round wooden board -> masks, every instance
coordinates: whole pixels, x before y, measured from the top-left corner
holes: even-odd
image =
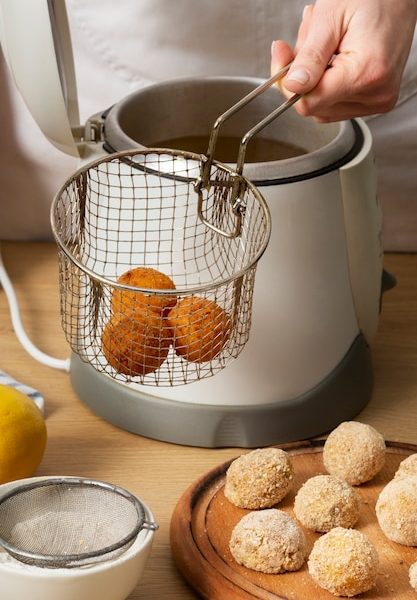
[[[250,511],[236,507],[227,500],[223,492],[226,471],[231,461],[210,471],[189,487],[178,502],[171,520],[170,534],[172,551],[177,567],[193,589],[203,598],[209,600],[306,600],[330,600],[333,595],[317,586],[309,576],[306,564],[297,572],[274,575],[260,573],[238,565],[231,556],[228,545],[232,530],[241,517]],[[381,490],[392,478],[400,463],[406,456],[417,452],[417,446],[387,442],[387,455],[384,469],[371,481],[355,488],[362,499],[360,518],[356,528],[367,534],[378,550],[380,562],[379,576],[375,587],[367,593],[360,595],[361,599],[415,600],[417,595],[409,585],[408,574],[409,566],[417,560],[417,548],[407,547],[391,542],[385,537],[376,520],[375,504]],[[325,473],[322,458],[323,441],[312,441],[279,446],[291,454],[296,474],[293,490],[277,507],[294,516],[292,509],[295,495],[301,484],[314,475]],[[306,536],[309,552],[319,535],[303,529]]]

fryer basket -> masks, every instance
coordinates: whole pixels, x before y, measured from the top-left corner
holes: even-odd
[[[248,340],[251,323],[252,301],[257,263],[267,246],[271,227],[268,207],[256,187],[226,165],[211,160],[209,181],[201,180],[207,157],[186,152],[163,149],[152,149],[116,153],[81,168],[63,186],[54,199],[51,215],[53,233],[58,244],[61,314],[63,330],[73,351],[97,370],[117,380],[155,386],[171,386],[184,384],[214,375],[239,355]],[[141,267],[162,273],[174,282],[175,289],[128,283],[120,275]]]

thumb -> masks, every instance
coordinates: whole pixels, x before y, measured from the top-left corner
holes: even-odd
[[[320,14],[313,10],[310,16],[308,26],[308,31],[303,30],[303,39],[297,42],[298,48],[298,52],[288,73],[284,81],[285,88],[291,92],[304,94],[316,87],[326,69],[331,58],[337,49],[340,41],[336,28],[335,15],[331,18],[327,15]],[[341,31],[341,25],[337,30]]]

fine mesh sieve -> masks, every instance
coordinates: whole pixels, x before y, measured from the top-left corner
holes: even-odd
[[[116,380],[154,386],[173,386],[188,383],[214,375],[239,355],[249,338],[256,267],[268,244],[271,228],[269,209],[258,189],[242,175],[246,146],[254,135],[295,102],[298,96],[288,100],[245,135],[241,142],[236,170],[212,160],[220,124],[284,75],[286,67],[223,114],[214,124],[207,155],[164,149],[135,150],[116,153],[83,167],[65,183],[54,199],[51,213],[52,229],[59,248],[61,315],[63,328],[72,350],[85,362]]]
[[[39,567],[60,568],[69,568],[85,566],[112,559],[126,551],[142,529],[157,529],[157,524],[147,521],[144,507],[138,499],[125,489],[100,481],[73,477],[39,480],[27,484],[19,485],[0,499],[0,545],[12,556],[21,562]]]

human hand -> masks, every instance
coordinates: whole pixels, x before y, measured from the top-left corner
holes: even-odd
[[[298,92],[304,96],[294,106],[301,115],[314,117],[320,122],[327,122],[389,111],[396,103],[403,71],[411,46],[417,15],[417,0],[327,0],[317,0],[315,4],[305,7],[294,52],[287,43],[281,40],[273,42],[271,67],[272,75],[294,58],[293,63],[286,77],[280,83],[282,91],[288,96]]]

